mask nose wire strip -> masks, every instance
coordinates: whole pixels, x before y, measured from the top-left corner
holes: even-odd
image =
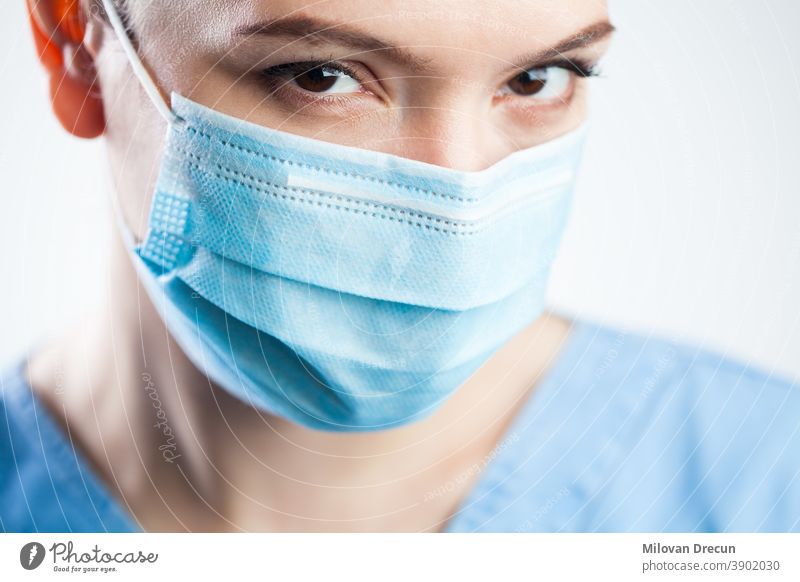
[[[180,117],[175,114],[165,100],[156,84],[132,44],[124,25],[112,0],[102,0],[104,8],[111,24],[135,74],[154,105],[161,115],[171,124],[182,121]]]

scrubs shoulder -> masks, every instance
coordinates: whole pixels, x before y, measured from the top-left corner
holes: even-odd
[[[800,384],[712,351],[584,322],[578,325],[547,378],[537,388],[497,449],[495,456],[449,528],[460,531],[639,532],[800,532]]]
[[[446,531],[583,531],[704,532],[727,531],[800,531],[800,385],[713,352],[587,322],[578,322],[556,363],[532,393],[502,439],[480,465],[479,479],[447,526]],[[137,525],[123,506],[108,491],[31,390],[19,366],[0,379],[0,529],[7,531],[136,531]]]
[[[0,532],[122,532],[137,531],[137,526],[89,466],[64,432],[33,393],[23,374],[23,365],[19,364],[0,378]]]

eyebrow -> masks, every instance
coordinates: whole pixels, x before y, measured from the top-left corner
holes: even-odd
[[[608,20],[602,20],[597,22],[582,29],[570,37],[561,41],[552,47],[529,54],[515,61],[514,64],[516,68],[526,68],[531,66],[561,56],[565,53],[582,48],[588,47],[604,39],[612,34],[616,29]]]
[[[414,70],[426,70],[431,59],[424,59],[402,48],[368,34],[354,27],[314,17],[300,15],[275,19],[238,27],[235,31],[235,35],[248,37],[256,35],[291,37],[314,44],[334,44],[365,51],[378,51],[387,53],[390,58]],[[517,68],[525,68],[542,61],[556,57],[566,52],[586,47],[599,41],[611,34],[616,29],[609,21],[603,20],[588,26],[551,47],[526,56],[514,63]]]
[[[428,65],[428,59],[423,59],[401,48],[351,27],[334,22],[306,16],[296,16],[262,22],[237,28],[234,34],[244,36],[261,35],[291,37],[307,41],[312,44],[336,44],[359,50],[385,52],[391,58],[399,63],[414,69],[424,70]]]

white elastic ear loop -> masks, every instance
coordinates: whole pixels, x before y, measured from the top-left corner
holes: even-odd
[[[133,46],[123,23],[112,0],[103,0],[104,9],[135,74],[159,113],[171,124],[175,123],[181,120],[171,109],[164,99],[153,79],[145,67],[136,50]]]

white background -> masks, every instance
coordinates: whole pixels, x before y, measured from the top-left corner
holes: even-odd
[[[553,305],[565,313],[661,335],[674,335],[782,373],[800,377],[800,34],[800,2],[793,0],[612,0],[612,15],[620,31],[604,68],[606,78],[594,80],[594,121],[574,213],[550,290]],[[5,1],[0,26],[0,287],[0,363],[12,359],[97,304],[102,292],[106,239],[111,226],[103,193],[101,142],[83,142],[66,136],[49,113],[45,80],[35,59],[22,0]]]

